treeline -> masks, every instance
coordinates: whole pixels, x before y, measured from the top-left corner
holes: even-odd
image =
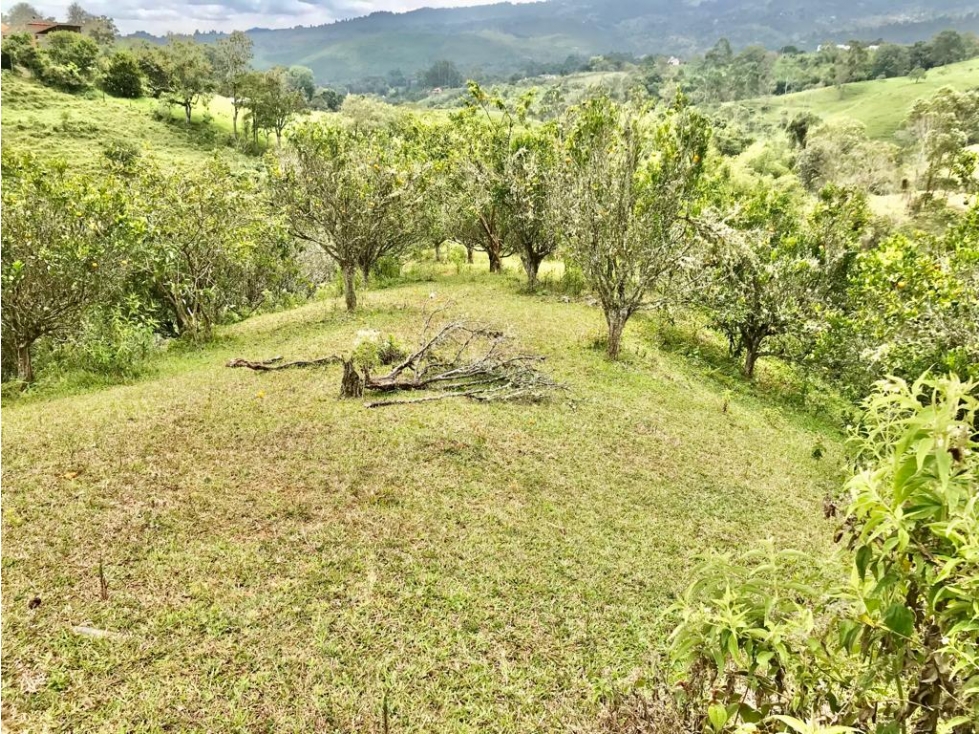
[[[722,39],[705,55],[678,66],[671,66],[666,60],[657,59],[640,62],[640,72],[644,85],[653,94],[664,86],[679,84],[694,100],[708,103],[723,102],[768,95],[780,95],[822,87],[835,86],[841,88],[846,83],[897,77],[923,78],[928,70],[979,56],[979,40],[973,35],[946,29],[929,41],[920,41],[908,46],[888,43],[870,43],[853,39],[845,43],[824,42],[815,52],[805,52],[789,45],[774,53],[761,46],[752,46],[735,53],[728,40]]]
[[[348,309],[356,309],[358,288],[434,247],[437,260],[447,242],[487,254],[491,272],[501,272],[506,257],[520,257],[530,289],[539,288],[539,267],[546,258],[563,257],[566,267],[562,288],[592,291],[606,316],[608,355],[618,358],[625,326],[635,313],[652,307],[693,309],[704,312],[750,378],[760,357],[775,356],[850,386],[856,395],[882,374],[916,375],[928,368],[971,373],[979,362],[979,208],[962,217],[942,208],[947,224],[929,235],[872,217],[863,188],[829,180],[807,192],[801,168],[776,178],[763,169],[736,169],[711,140],[714,124],[681,97],[653,108],[595,95],[546,124],[530,122],[531,96],[511,105],[470,82],[470,104],[447,118],[428,117],[377,104],[330,121],[295,125],[260,173],[235,175],[221,164],[165,172],[129,149],[111,149],[103,172],[94,180],[5,150],[3,181],[3,349],[18,356],[20,379],[32,379],[30,355],[36,344],[76,339],[84,323],[104,336],[107,317],[115,329],[134,322],[157,334],[207,340],[215,324],[311,292],[298,263],[308,251],[324,253],[336,267]],[[956,166],[972,166],[969,180],[975,183],[976,156],[955,157]],[[939,182],[951,175],[946,167],[921,174]],[[941,208],[941,198],[922,192],[914,196]],[[979,94],[955,102],[979,110]],[[935,141],[925,134],[917,145],[926,151]],[[939,96],[936,115],[951,102]]]

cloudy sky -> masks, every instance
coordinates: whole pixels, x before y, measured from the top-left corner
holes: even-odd
[[[290,27],[298,25],[316,25],[339,19],[357,17],[376,11],[405,11],[423,7],[442,7],[485,4],[496,0],[80,0],[80,4],[89,12],[108,15],[114,18],[121,32],[128,33],[139,30],[145,30],[158,35],[169,31],[180,32],[245,29],[256,27]],[[33,3],[42,13],[62,19],[71,0],[60,2],[39,2]],[[3,6],[8,7],[17,0],[4,0]]]

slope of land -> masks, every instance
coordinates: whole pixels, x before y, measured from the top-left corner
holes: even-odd
[[[866,125],[869,136],[880,139],[892,138],[901,126],[916,100],[931,97],[942,87],[949,86],[961,91],[979,87],[979,58],[930,70],[925,79],[917,83],[905,77],[846,84],[842,90],[829,87],[782,96],[751,100],[742,103],[760,112],[774,123],[785,116],[791,117],[800,112],[812,112],[827,121],[848,118],[856,120]]]
[[[663,612],[687,579],[696,554],[774,536],[823,558],[828,551],[819,500],[835,484],[839,445],[818,423],[750,396],[731,393],[677,356],[656,349],[643,319],[630,326],[628,362],[611,364],[591,343],[603,330],[598,308],[519,294],[512,280],[466,274],[365,294],[363,311],[348,317],[332,299],[221,329],[217,343],[201,351],[176,350],[159,359],[154,375],[133,384],[72,396],[18,398],[3,410],[3,699],[5,731],[41,731],[51,726],[78,731],[379,731],[386,699],[392,732],[565,731],[592,720],[602,700],[664,645]],[[224,368],[229,357],[318,356],[347,350],[364,328],[411,339],[432,306],[452,299],[460,312],[501,325],[524,347],[547,355],[547,369],[572,390],[546,405],[439,402],[374,411],[337,398],[338,368],[262,374]],[[106,631],[100,638],[71,631],[80,626]]]
[[[221,151],[231,152],[231,122],[229,101],[221,96],[212,99],[208,107],[195,109],[192,125],[186,125],[181,110],[166,110],[163,119],[153,113],[160,107],[159,101],[149,98],[126,100],[91,92],[84,95],[66,94],[42,85],[17,73],[5,71],[2,75],[2,132],[4,145],[33,151],[42,156],[61,158],[81,166],[94,165],[107,146],[120,143],[135,144],[145,151],[166,160],[200,160]]]
[[[249,30],[260,66],[303,64],[312,68],[321,83],[343,83],[370,76],[383,76],[396,69],[410,74],[441,58],[453,59],[467,75],[480,70],[497,73],[517,72],[529,62],[559,62],[571,54],[587,56],[615,51],[688,55],[706,49],[723,35],[737,47],[758,43],[774,48],[790,43],[811,48],[823,41],[855,38],[903,41],[920,39],[950,26],[962,31],[979,30],[979,15],[972,0],[942,0],[927,3],[920,0],[866,0],[860,3],[832,0],[814,3],[809,0],[686,0],[554,0],[547,2],[513,4],[502,3],[464,8],[422,9],[403,14],[381,13],[322,26]],[[214,40],[219,34],[199,34],[201,40]]]

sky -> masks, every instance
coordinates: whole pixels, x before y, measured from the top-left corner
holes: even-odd
[[[227,31],[257,27],[275,28],[322,24],[341,19],[363,16],[376,11],[402,12],[423,7],[449,7],[484,4],[498,0],[108,0],[79,0],[82,7],[93,14],[113,17],[120,31],[125,34],[143,29],[158,36],[168,32],[186,33],[211,30]],[[43,13],[62,20],[71,0],[59,2],[39,2],[31,3]],[[4,0],[3,7],[7,8],[17,0]]]

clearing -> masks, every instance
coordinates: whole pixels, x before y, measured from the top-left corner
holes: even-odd
[[[512,278],[464,273],[364,294],[362,312],[348,317],[331,298],[220,329],[217,342],[204,350],[172,349],[158,359],[153,374],[132,384],[73,394],[34,394],[7,400],[3,412],[3,707],[5,731],[381,731],[386,700],[391,732],[562,732],[590,727],[603,701],[649,663],[665,641],[664,612],[703,550],[735,548],[769,535],[824,558],[830,550],[820,499],[838,484],[840,442],[821,422],[725,383],[680,355],[659,349],[651,321],[637,318],[626,334],[626,363],[609,363],[593,342],[604,330],[600,311],[591,305],[519,293]],[[426,309],[451,299],[455,311],[507,328],[525,348],[548,355],[545,369],[572,389],[542,405],[439,402],[374,410],[337,398],[340,368],[260,374],[223,367],[228,358],[316,357],[349,349],[360,329],[376,329],[407,341],[417,333]],[[112,633],[101,638],[72,631],[79,625]]]

